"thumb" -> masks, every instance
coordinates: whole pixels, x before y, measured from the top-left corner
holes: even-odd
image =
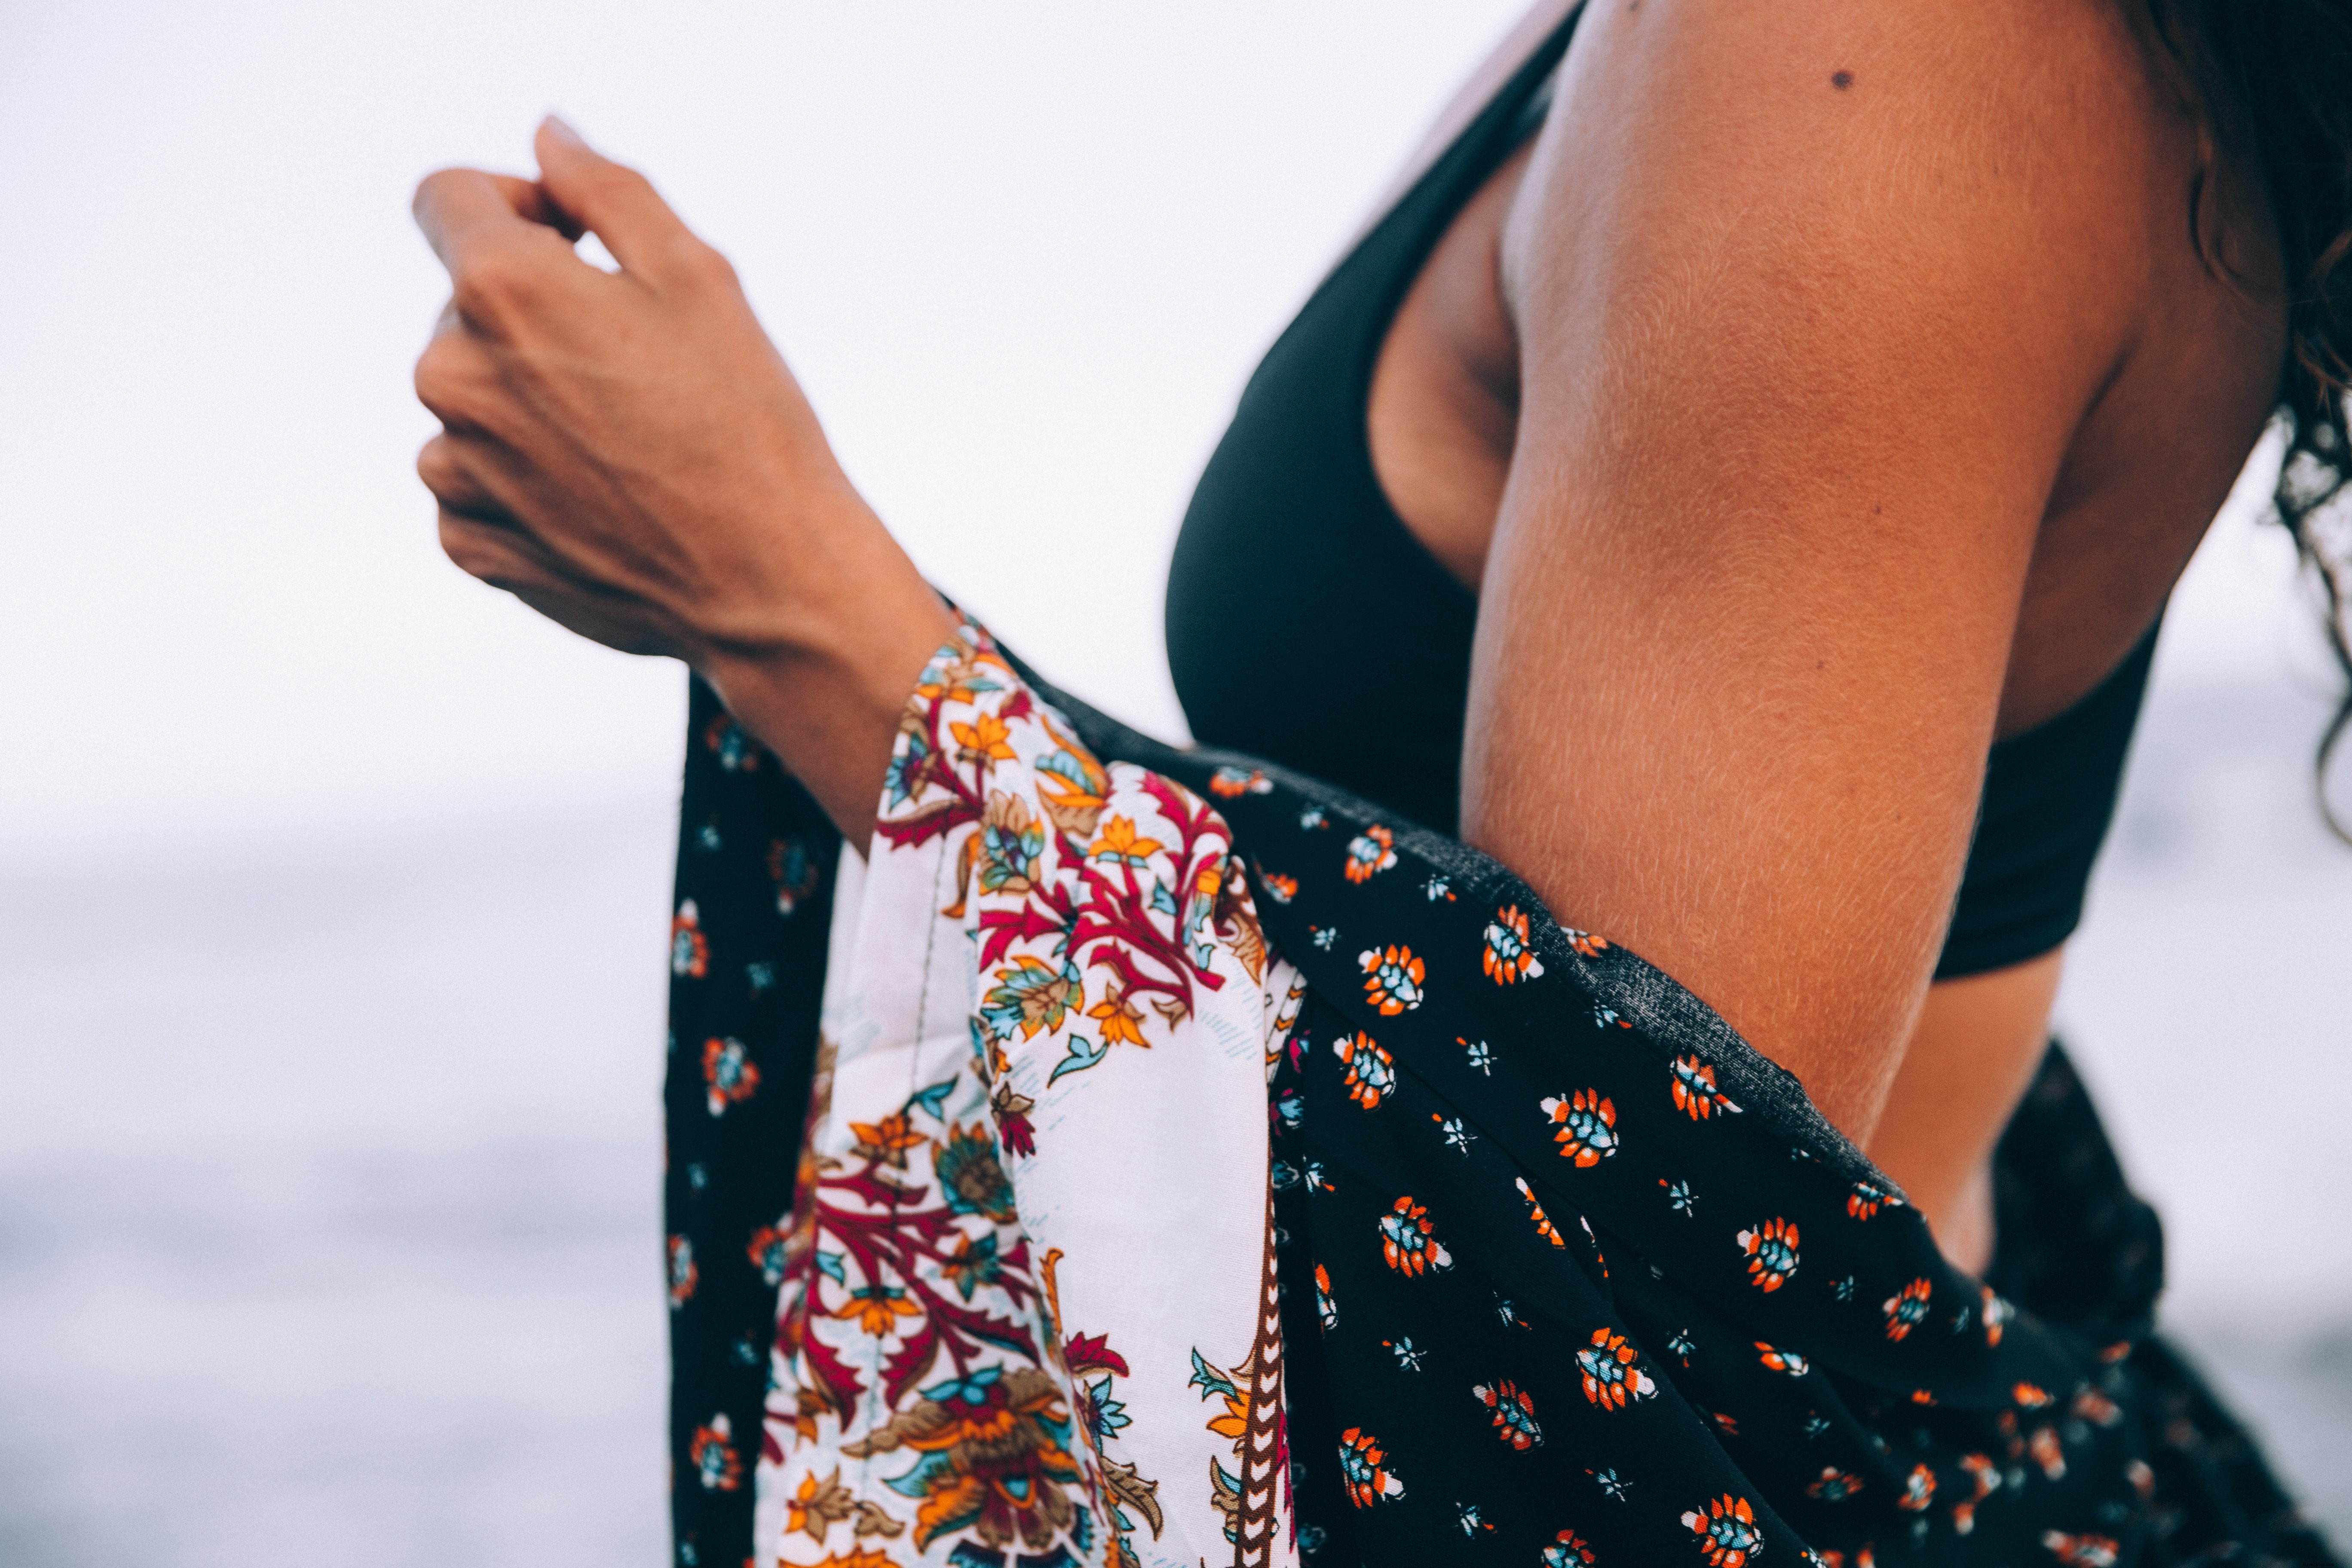
[[[581,227],[594,233],[625,271],[655,280],[678,266],[699,244],[641,173],[598,154],[562,118],[550,114],[538,128],[533,143],[541,168],[540,186],[551,205]]]

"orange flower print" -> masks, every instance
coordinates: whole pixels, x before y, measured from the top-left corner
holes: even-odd
[[[775,1226],[763,1225],[753,1232],[747,1247],[747,1258],[761,1272],[764,1283],[772,1288],[781,1284],[786,1270],[788,1258],[786,1232]]]
[[[1244,770],[1229,766],[1219,766],[1209,780],[1209,788],[1213,794],[1223,799],[1233,799],[1246,794],[1266,794],[1271,792],[1273,785],[1261,770]]]
[[[1931,1504],[1937,1486],[1937,1477],[1926,1464],[1917,1464],[1905,1479],[1902,1491],[1896,1500],[1896,1506],[1904,1510],[1916,1512],[1925,1511]]]
[[[1806,1495],[1820,1500],[1832,1502],[1846,1500],[1864,1489],[1863,1479],[1849,1472],[1842,1471],[1833,1467],[1824,1467],[1819,1477],[1805,1487]]]
[[[706,1040],[703,1065],[707,1089],[707,1108],[713,1118],[723,1114],[728,1105],[748,1100],[755,1090],[761,1078],[755,1065],[749,1060],[743,1043],[731,1037]]]
[[[834,1310],[830,1316],[842,1321],[856,1320],[862,1332],[878,1339],[895,1334],[898,1318],[921,1316],[921,1306],[907,1299],[907,1292],[901,1288],[874,1283],[851,1291],[841,1306]]]
[[[1543,973],[1542,964],[1532,951],[1528,920],[1515,905],[1502,906],[1485,930],[1483,963],[1486,974],[1497,984],[1513,984],[1521,980],[1540,977]]]
[[[1336,1327],[1337,1321],[1336,1307],[1330,1296],[1330,1284],[1325,1266],[1318,1264],[1315,1268],[1316,1301],[1319,1321],[1324,1331],[1328,1332]]]
[[[1548,1240],[1556,1247],[1564,1247],[1566,1243],[1557,1229],[1549,1219],[1529,1184],[1523,1179],[1516,1179],[1514,1184],[1529,1206],[1531,1217],[1538,1235]]]
[[[2056,1429],[2047,1424],[2036,1428],[2028,1439],[2028,1453],[2047,1479],[2053,1481],[2063,1479],[2068,1469]]]
[[[2052,1396],[2047,1391],[2030,1382],[2021,1381],[2015,1384],[2012,1390],[2013,1400],[2020,1405],[2029,1408],[2036,1408],[2047,1405],[2052,1403]]]
[[[761,750],[730,715],[723,712],[715,716],[704,732],[705,744],[717,757],[723,770],[730,772],[756,772],[760,764]]]
[[[1709,1501],[1706,1511],[1689,1510],[1681,1515],[1682,1522],[1695,1532],[1701,1552],[1710,1568],[1744,1568],[1750,1557],[1761,1552],[1763,1542],[1749,1503],[1744,1499],[1727,1494]]]
[[[708,942],[698,925],[698,908],[694,900],[687,900],[680,904],[674,917],[670,942],[670,965],[673,975],[698,979],[706,975],[708,964]]]
[[[672,1309],[682,1307],[693,1295],[698,1280],[698,1270],[695,1263],[691,1240],[683,1235],[674,1235],[667,1239],[668,1299]]]
[[[1378,873],[1396,865],[1392,834],[1383,826],[1375,824],[1349,842],[1344,870],[1347,879],[1356,883],[1366,882]]]
[[[952,721],[950,725],[950,733],[959,743],[958,759],[967,763],[983,764],[991,761],[1014,761],[1017,754],[1009,742],[1009,728],[994,714],[983,711],[977,714],[971,724]]]
[[[1113,816],[1102,824],[1101,834],[1089,847],[1087,853],[1091,858],[1138,868],[1147,868],[1150,856],[1164,847],[1159,841],[1146,837],[1139,837],[1132,818]]]
[[[883,1163],[902,1170],[907,1167],[907,1152],[927,1142],[922,1134],[913,1129],[908,1112],[901,1110],[886,1115],[878,1123],[849,1123],[855,1140],[852,1153],[866,1160]]]
[[[1901,1341],[1907,1337],[1912,1329],[1925,1321],[1928,1314],[1932,1285],[1926,1278],[1917,1278],[1905,1287],[1899,1293],[1882,1303],[1882,1310],[1886,1319],[1885,1336],[1892,1341]]]
[[[688,1450],[689,1466],[703,1487],[709,1490],[735,1491],[740,1481],[740,1463],[731,1442],[731,1424],[725,1413],[715,1414],[709,1424],[698,1427]]]
[[[1799,1352],[1780,1349],[1763,1342],[1755,1342],[1755,1348],[1760,1352],[1759,1361],[1767,1369],[1792,1376],[1804,1376],[1810,1369],[1810,1360]]]
[[[1559,1128],[1554,1136],[1563,1158],[1570,1158],[1579,1169],[1590,1168],[1617,1152],[1620,1142],[1614,1129],[1616,1115],[1612,1101],[1601,1096],[1596,1089],[1584,1089],[1567,1099],[1549,1097],[1540,1101],[1541,1109]]]
[[[1423,961],[1414,955],[1408,946],[1392,945],[1384,949],[1366,951],[1359,954],[1359,965],[1367,976],[1364,984],[1368,1000],[1383,1016],[1392,1016],[1418,1007],[1423,1001]]]
[[[799,905],[817,889],[822,879],[821,868],[803,841],[797,837],[772,840],[767,858],[768,870],[776,889],[777,911],[783,916],[791,916]]]
[[[1737,1233],[1737,1241],[1748,1256],[1748,1270],[1752,1283],[1768,1293],[1778,1290],[1797,1270],[1799,1260],[1799,1228],[1783,1218],[1776,1217],[1753,1229],[1743,1229]]]
[[[1355,1426],[1342,1433],[1339,1452],[1342,1481],[1352,1504],[1359,1510],[1369,1509],[1382,1500],[1404,1495],[1402,1481],[1385,1468],[1387,1457],[1375,1437]]]
[[[1398,1197],[1391,1212],[1378,1221],[1384,1258],[1391,1268],[1410,1278],[1420,1278],[1432,1269],[1442,1272],[1452,1268],[1451,1253],[1433,1237],[1433,1225],[1422,1206],[1407,1195]]]
[[[2050,1530],[2042,1535],[2042,1543],[2065,1568],[2111,1568],[2119,1560],[2119,1543],[2114,1539],[2094,1534],[2072,1534]]]
[[[1561,933],[1579,954],[1588,958],[1596,958],[1608,950],[1612,945],[1608,940],[1594,934],[1571,928],[1562,927]]]
[[[1904,1198],[1891,1189],[1870,1181],[1858,1181],[1854,1185],[1846,1204],[1849,1214],[1858,1220],[1866,1221],[1875,1216],[1882,1206],[1897,1207],[1904,1205]]]
[[[1740,1113],[1742,1109],[1717,1088],[1714,1068],[1695,1057],[1676,1058],[1671,1062],[1674,1103],[1694,1121],[1709,1120],[1718,1110],[1728,1114]]]
[[[1108,984],[1103,1000],[1087,1010],[1087,1016],[1100,1022],[1105,1047],[1123,1041],[1141,1047],[1148,1045],[1141,1034],[1143,1014],[1113,982]]]
[[[2002,1483],[2000,1468],[1989,1456],[1981,1453],[1971,1453],[1961,1456],[1958,1462],[1973,1481],[1976,1500],[1981,1500]]]
[[[1574,1352],[1587,1400],[1602,1411],[1623,1410],[1633,1401],[1650,1398],[1657,1392],[1655,1383],[1639,1364],[1639,1353],[1625,1338],[1604,1326],[1595,1331],[1589,1344]]]
[[[1571,1530],[1563,1530],[1558,1532],[1554,1542],[1543,1547],[1542,1568],[1590,1568],[1597,1562],[1597,1555],[1588,1543]]]
[[[1506,1378],[1490,1384],[1475,1384],[1470,1392],[1493,1414],[1493,1424],[1504,1442],[1519,1452],[1542,1445],[1542,1436],[1535,1416],[1532,1398]]]
[[[2013,1313],[2013,1310],[2007,1301],[1990,1287],[1981,1287],[1981,1319],[1988,1346],[1998,1346],[2001,1341],[2004,1326]]]
[[[2072,1402],[2071,1412],[2077,1418],[2103,1427],[2113,1427],[2121,1418],[2121,1409],[2114,1401],[2097,1390],[2085,1386],[2077,1391]]]
[[[1262,873],[1260,880],[1268,897],[1277,904],[1286,905],[1296,897],[1298,885],[1296,878],[1285,875]]]
[[[1367,1034],[1360,1032],[1334,1040],[1333,1051],[1346,1065],[1344,1079],[1349,1097],[1366,1110],[1375,1110],[1393,1089],[1396,1081],[1391,1057]]]

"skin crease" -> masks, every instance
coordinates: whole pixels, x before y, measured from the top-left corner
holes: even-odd
[[[2094,0],[1638,1],[1581,25],[1543,133],[1461,214],[1407,297],[1382,352],[1367,418],[1377,469],[1409,526],[1482,597],[1465,772],[1465,835],[1524,875],[1556,910],[1659,963],[1803,1081],[1822,1110],[1901,1183],[1963,1266],[1981,1266],[1990,1237],[1985,1161],[2043,1041],[2059,956],[1933,988],[1927,984],[1967,847],[1987,744],[2062,710],[2099,681],[2147,626],[2260,432],[2285,341],[2272,227],[2256,199],[2211,204],[2236,286],[2200,263],[2184,222],[2197,133],[2120,5]],[[455,302],[416,371],[419,394],[447,428],[419,458],[452,559],[588,637],[691,662],[862,845],[904,696],[948,618],[840,468],[727,268],[634,175],[551,124],[539,135],[539,184],[447,170],[419,188],[417,218],[452,274]],[[1475,107],[1561,12],[1548,2],[1463,94]],[[564,237],[588,227],[622,263],[613,278],[576,258]]]

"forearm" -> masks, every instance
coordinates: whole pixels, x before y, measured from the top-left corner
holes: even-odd
[[[893,745],[911,689],[929,657],[954,630],[952,618],[901,549],[861,502],[862,520],[845,517],[834,535],[835,556],[824,575],[832,589],[800,624],[775,637],[709,647],[693,660],[736,718],[809,789],[852,847],[862,854],[868,840]]]

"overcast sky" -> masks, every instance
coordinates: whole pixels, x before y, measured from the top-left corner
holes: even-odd
[[[0,864],[218,852],[656,795],[671,787],[683,694],[679,671],[592,648],[460,575],[439,556],[411,458],[430,427],[407,378],[445,285],[405,213],[415,179],[450,161],[522,168],[534,121],[558,108],[602,147],[641,164],[737,266],[860,483],[925,568],[1055,676],[1150,730],[1181,732],[1163,668],[1159,605],[1168,551],[1188,490],[1255,359],[1322,271],[1448,90],[1517,14],[1516,0],[1118,5],[1070,3],[565,5],[8,4],[0,10]],[[2168,679],[2284,679],[2310,640],[2288,591],[2283,539],[2227,532],[2173,621]]]

